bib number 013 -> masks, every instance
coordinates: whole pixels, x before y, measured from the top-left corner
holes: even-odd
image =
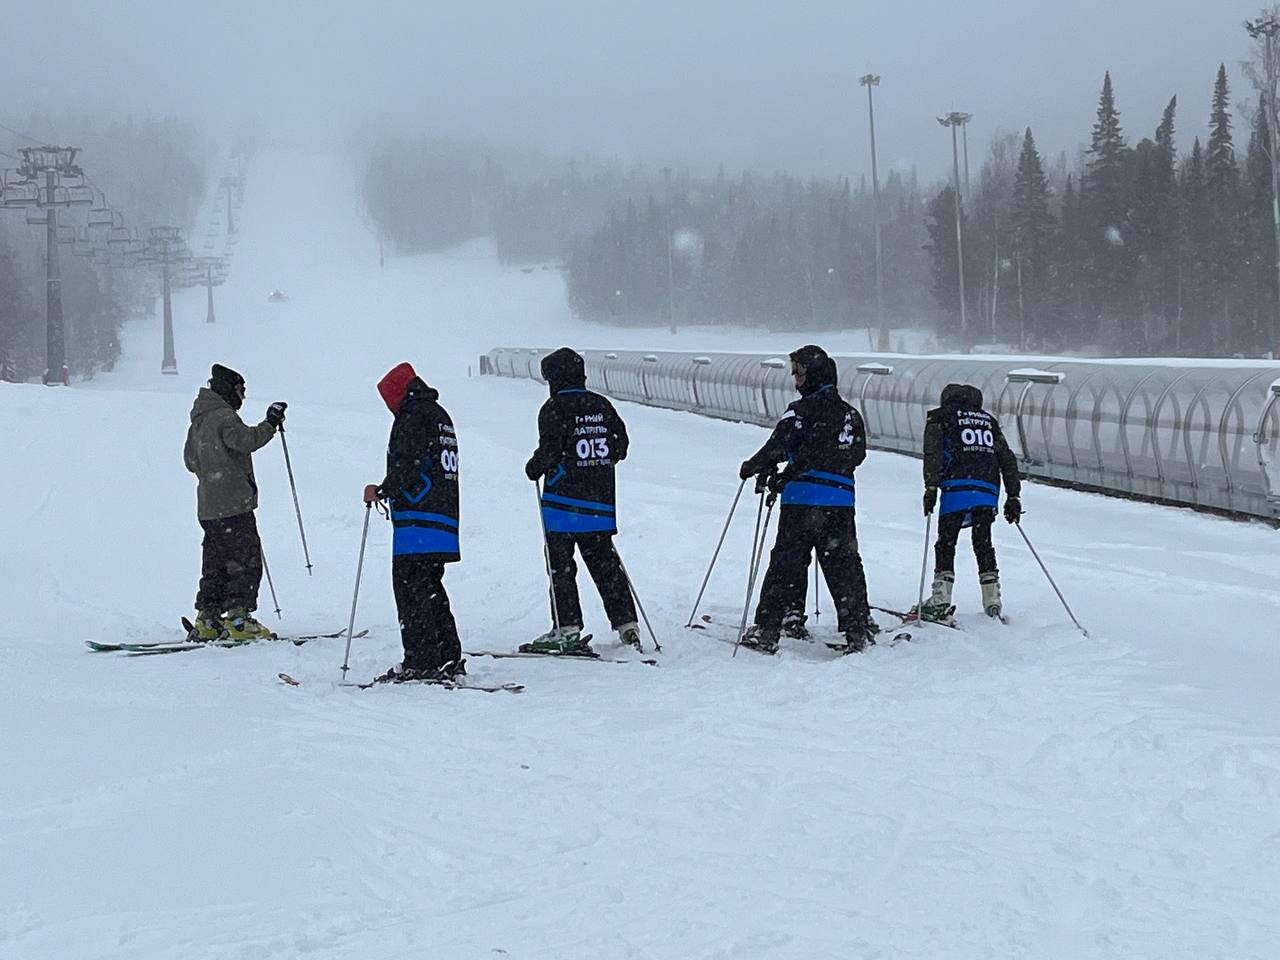
[[[576,455],[579,460],[598,459],[607,459],[609,455],[608,439],[602,437],[597,438],[581,438],[576,443]]]

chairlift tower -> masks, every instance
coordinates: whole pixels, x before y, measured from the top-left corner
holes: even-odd
[[[75,162],[80,148],[46,145],[19,148],[20,164],[11,174],[7,170],[0,191],[0,208],[27,208],[27,223],[46,226],[46,368],[42,379],[46,385],[69,384],[69,370],[66,363],[65,334],[58,246],[60,242],[74,242],[74,234],[60,239],[57,208],[94,204],[93,190],[85,183],[83,171]]]
[[[145,250],[139,259],[140,263],[160,267],[162,282],[163,316],[163,345],[162,374],[177,375],[177,370],[172,319],[171,290],[171,275],[173,267],[189,263],[192,258],[180,228],[171,226],[152,227],[145,243]]]

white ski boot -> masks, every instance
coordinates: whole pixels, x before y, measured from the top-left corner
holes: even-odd
[[[990,618],[1004,620],[1002,609],[1002,601],[998,573],[981,573],[980,580],[983,609]]]
[[[619,640],[623,645],[632,647],[638,651],[643,652],[642,640],[637,622],[631,622],[617,627],[617,632]]]
[[[930,596],[925,602],[923,608],[918,614],[920,621],[953,624],[955,607],[952,601],[954,582],[954,573],[950,571],[939,571],[935,575]]]

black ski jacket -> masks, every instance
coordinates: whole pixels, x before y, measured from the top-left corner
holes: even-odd
[[[579,355],[565,347],[543,359],[542,369],[551,393],[538,415],[539,444],[526,465],[526,475],[533,481],[543,477],[542,512],[548,533],[617,533],[615,466],[628,455],[629,439],[624,422],[608,399],[585,388],[585,366]]]
[[[982,408],[983,398],[980,389],[969,385],[952,384],[943,389],[941,406],[928,411],[924,436],[924,478],[926,486],[941,488],[941,514],[990,508],[994,513],[1002,480],[1010,497],[1020,496],[1020,481],[1016,458],[1003,435],[997,418]]]
[[[808,372],[801,398],[792,402],[764,445],[742,465],[748,475],[772,472],[780,461],[788,461],[773,484],[782,486],[782,505],[855,507],[854,471],[866,458],[865,428],[860,414],[838,395],[835,362],[825,358]]]
[[[393,556],[413,554],[445,562],[460,560],[459,532],[459,470],[456,434],[450,416],[438,402],[439,393],[416,376],[409,384],[391,430],[387,454],[387,473],[379,488],[379,495],[388,500],[394,529]]]

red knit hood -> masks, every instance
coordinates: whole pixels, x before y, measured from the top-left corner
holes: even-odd
[[[418,377],[411,364],[407,362],[402,362],[390,370],[377,384],[377,388],[384,401],[393,415],[398,413],[407,394],[410,383]]]

